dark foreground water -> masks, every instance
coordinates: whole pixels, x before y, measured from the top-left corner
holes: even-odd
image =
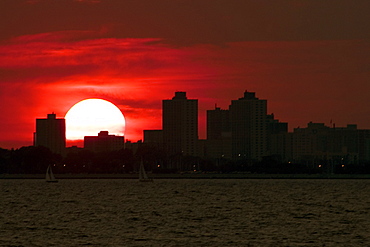
[[[49,184],[42,180],[0,180],[0,246],[81,246],[85,245],[102,246],[370,246],[370,180],[235,180],[157,180],[153,183],[141,183],[135,180],[61,180],[56,184]]]

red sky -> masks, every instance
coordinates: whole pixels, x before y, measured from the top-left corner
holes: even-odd
[[[0,127],[0,147],[8,148],[32,145],[32,136],[35,129],[35,119],[44,117],[53,111],[60,117],[64,117],[69,108],[81,100],[88,98],[102,98],[110,101],[120,108],[126,119],[126,138],[135,141],[142,138],[142,129],[161,129],[161,100],[172,98],[175,91],[186,91],[188,96],[199,100],[199,137],[205,138],[205,110],[214,108],[215,103],[226,110],[231,100],[242,97],[244,90],[256,92],[257,97],[268,100],[268,111],[281,121],[288,122],[290,129],[305,126],[310,121],[329,124],[331,118],[339,127],[354,123],[363,129],[370,129],[370,5],[370,1],[336,0],[317,1],[307,0],[277,0],[273,1],[239,0],[137,0],[133,1],[65,0],[13,0],[0,2]]]

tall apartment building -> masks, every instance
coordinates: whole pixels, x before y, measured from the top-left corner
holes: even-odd
[[[230,132],[230,123],[229,110],[224,110],[216,106],[214,110],[207,110],[207,139],[220,139],[222,138],[222,134],[226,132]]]
[[[206,149],[205,153],[206,157],[215,158],[226,158],[231,159],[231,139],[230,116],[230,110],[224,110],[216,106],[214,110],[207,110],[207,134]]]
[[[229,108],[230,113],[232,140],[232,158],[234,159],[261,160],[263,156],[267,155],[267,100],[261,100],[255,97],[255,93],[246,91],[245,90],[244,97],[240,98],[237,100],[232,100],[231,104]]]
[[[56,119],[56,114],[52,113],[53,114],[47,114],[47,119],[36,119],[36,131],[34,134],[34,146],[43,146],[49,148],[52,152],[63,155],[65,151],[66,139],[65,130],[66,132],[65,119],[63,118]]]
[[[179,154],[197,156],[198,154],[198,100],[194,99],[187,99],[186,92],[175,92],[175,96],[170,100],[162,100],[162,111],[163,137],[164,147],[168,154],[171,155]]]
[[[288,123],[282,122],[274,118],[274,114],[270,114],[268,115],[267,116],[267,154],[275,156],[275,158],[279,158],[280,161],[284,160],[288,157],[286,155],[287,149],[287,145],[286,145],[289,141],[289,136],[287,135],[288,131]]]

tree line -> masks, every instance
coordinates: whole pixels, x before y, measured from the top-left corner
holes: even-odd
[[[137,172],[141,161],[144,165],[146,170],[153,173],[201,172],[231,173],[236,172],[256,173],[279,174],[316,174],[320,173],[353,174],[370,174],[370,163],[338,165],[323,162],[321,166],[311,166],[306,164],[288,163],[279,162],[279,157],[273,156],[264,157],[261,162],[242,160],[234,161],[222,158],[218,159],[208,159],[190,156],[184,156],[180,154],[169,156],[161,149],[152,146],[140,145],[135,153],[129,149],[122,149],[117,151],[103,152],[95,153],[91,151],[83,149],[68,151],[64,157],[58,154],[52,153],[48,148],[40,146],[34,146],[22,147],[18,149],[0,149],[0,174],[39,174],[44,173],[49,165],[52,165],[54,173],[68,173],[72,174],[85,173],[95,174],[102,173],[133,173]]]

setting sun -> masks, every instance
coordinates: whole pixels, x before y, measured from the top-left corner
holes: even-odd
[[[101,130],[109,131],[110,134],[122,136],[124,135],[125,125],[125,119],[122,113],[119,108],[112,103],[108,101],[100,99],[87,99],[79,102],[70,108],[65,117],[66,121],[66,136],[67,140],[80,140],[84,139],[84,136],[96,136]]]

